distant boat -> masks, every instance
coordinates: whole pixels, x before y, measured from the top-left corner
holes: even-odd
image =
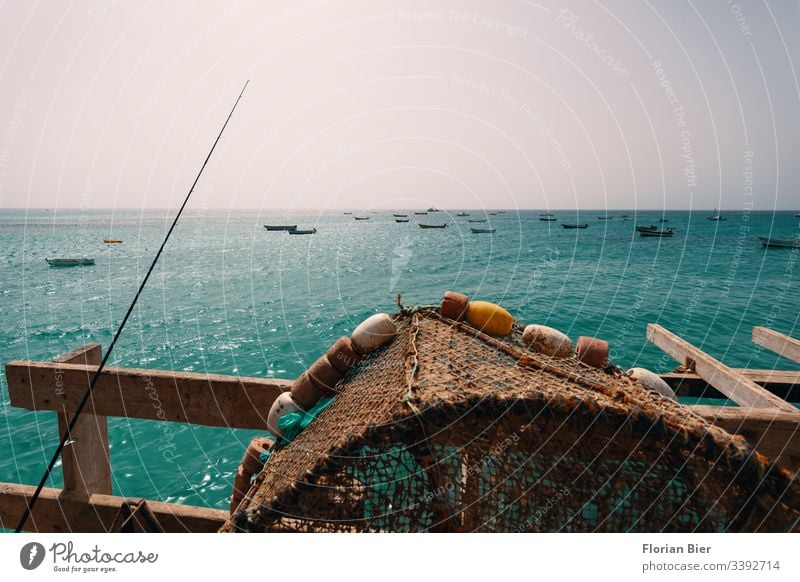
[[[425,229],[438,229],[447,228],[448,225],[445,223],[443,224],[419,224],[419,227]]]
[[[567,224],[565,223],[561,226],[566,229],[584,229],[588,228],[589,225],[585,223],[583,224]]]
[[[551,213],[543,213],[538,216],[542,217],[550,217],[555,216]]]
[[[759,236],[758,238],[765,248],[800,248],[800,239],[782,239],[767,237],[763,237]]]
[[[470,214],[465,212],[461,212],[463,213],[459,213],[455,216],[460,217],[465,217],[470,216]]]
[[[626,219],[630,216],[627,215],[621,215],[621,218]]]
[[[489,213],[490,216],[495,216],[499,213],[496,212],[492,212],[494,213]]]
[[[429,213],[424,211],[422,212],[416,212],[413,214],[418,215],[426,215]]]
[[[105,238],[107,239],[103,239],[103,242],[107,244],[114,244],[123,243],[123,240],[119,239],[115,239]]]
[[[288,231],[296,229],[298,225],[264,225],[264,228],[268,231]]]
[[[483,223],[487,222],[487,219],[469,219],[468,222],[471,223]]]
[[[599,221],[600,220],[610,220],[614,218],[613,216],[603,216],[601,217],[597,217]]]
[[[342,214],[347,215],[351,215],[354,213],[350,212],[345,212]]]
[[[368,220],[371,218],[367,216],[354,216],[354,219],[357,220]]]
[[[795,214],[795,218],[796,217],[800,218],[800,213],[796,213],[798,214]]]
[[[316,227],[311,229],[296,229],[288,230],[289,235],[308,235],[315,234],[317,231]]]
[[[501,214],[506,214],[506,211],[499,211],[496,213]]]
[[[714,215],[710,216],[711,217],[706,217],[707,220],[712,221],[722,221],[727,220],[719,214],[716,208],[714,210]]]
[[[482,233],[486,233],[490,234],[495,232],[497,230],[494,228],[489,229],[475,228],[471,228],[472,233],[478,234]]]
[[[395,222],[398,223],[408,223],[409,221],[409,219],[395,219]]]
[[[440,210],[433,207],[432,207],[428,209],[428,212],[441,212]]]
[[[674,234],[672,229],[666,229],[664,230],[643,230],[639,231],[641,237],[670,237]]]
[[[634,229],[638,232],[648,232],[657,231],[658,227],[654,225],[649,225],[651,226],[638,226]]]
[[[95,264],[95,260],[93,259],[82,257],[84,258],[64,258],[46,259],[47,263],[51,266],[61,267],[62,266],[90,266]]]
[[[557,218],[553,217],[541,216],[539,218],[540,221],[553,222],[557,221]]]
[[[405,218],[409,215],[405,214],[393,214],[393,217],[398,218]]]

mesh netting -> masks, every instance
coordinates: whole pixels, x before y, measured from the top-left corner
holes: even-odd
[[[397,318],[399,336],[388,346],[361,361],[342,382],[340,396],[290,444],[275,450],[246,498],[222,531],[531,531],[786,531],[798,528],[800,502],[798,486],[787,472],[770,464],[744,441],[698,418],[687,408],[652,393],[622,375],[587,367],[576,359],[557,360],[529,352],[519,344],[518,333],[500,342],[465,325],[445,320],[433,310]]]

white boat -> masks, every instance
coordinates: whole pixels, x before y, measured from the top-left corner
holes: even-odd
[[[716,208],[714,209],[714,213],[711,217],[706,217],[707,220],[712,221],[722,221],[727,220],[719,214]]]
[[[95,260],[90,258],[82,257],[80,258],[62,258],[46,259],[47,263],[51,266],[90,266],[95,264]]]

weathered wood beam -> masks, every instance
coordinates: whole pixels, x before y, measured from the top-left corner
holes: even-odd
[[[731,368],[737,373],[761,386],[768,391],[782,399],[791,402],[800,402],[800,371],[772,370],[765,370],[741,368]],[[708,384],[703,378],[692,372],[680,372],[676,371],[660,375],[675,392],[679,396],[714,398],[727,398],[713,387]]]
[[[764,327],[754,326],[752,332],[752,341],[757,344],[784,357],[796,362],[800,363],[800,340],[799,340]]]
[[[741,406],[748,408],[773,408],[800,416],[800,411],[790,404],[767,391],[723,364],[711,356],[657,324],[647,324],[647,339],[677,361],[690,368],[720,392]]]
[[[220,375],[110,367],[102,372],[93,392],[94,412],[98,415],[191,423],[200,425],[255,429],[265,429],[268,412],[276,397],[291,386],[290,380],[252,378]],[[11,405],[31,410],[74,410],[90,382],[94,366],[38,362],[16,361],[7,363],[5,368]]]
[[[112,488],[107,417],[94,414],[93,398],[89,400],[84,412],[79,417],[70,435],[70,440],[62,453],[62,469],[65,490],[81,492],[87,495],[94,493],[111,494]],[[55,363],[92,365],[94,369],[102,361],[102,352],[100,344],[89,344],[55,358]],[[65,407],[57,413],[59,432],[59,437],[66,432],[74,411]]]
[[[795,414],[771,410],[760,410],[729,407],[697,405],[688,407],[709,422],[720,427],[733,434],[741,434],[760,452],[770,459],[795,472],[800,470],[800,424]]]
[[[108,532],[125,498],[100,494],[87,495],[50,488],[44,488],[27,523],[27,531],[47,533],[76,532]],[[227,511],[147,500],[148,505],[166,532],[216,532],[225,522],[229,515]],[[0,483],[0,528],[14,528],[34,491],[35,486]]]

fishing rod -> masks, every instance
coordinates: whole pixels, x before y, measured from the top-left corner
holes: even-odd
[[[41,493],[76,424],[80,415],[91,397],[96,384],[132,312],[170,237],[200,178],[235,110],[249,82],[247,79],[244,85],[189,190],[156,254],[131,303],[88,387],[72,416],[64,433],[46,469],[15,530],[16,534],[21,532],[26,524]]]

